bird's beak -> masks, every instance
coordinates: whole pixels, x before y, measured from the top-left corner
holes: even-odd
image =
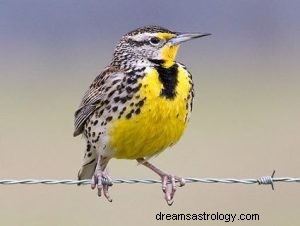
[[[173,38],[171,38],[168,42],[172,44],[173,45],[177,45],[182,43],[193,39],[202,37],[207,36],[212,34],[208,33],[179,33],[178,35]]]

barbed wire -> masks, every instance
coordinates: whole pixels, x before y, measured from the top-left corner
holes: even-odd
[[[212,183],[235,184],[239,183],[242,184],[253,184],[266,185],[270,185],[274,191],[274,183],[279,182],[289,182],[287,183],[293,182],[300,183],[300,178],[286,177],[282,177],[274,178],[275,171],[274,170],[271,176],[265,176],[255,179],[245,179],[223,178],[219,179],[217,178],[196,178],[190,177],[184,178],[187,183]],[[57,184],[72,185],[76,185],[80,184],[84,185],[91,184],[91,179],[82,180],[62,179],[64,180],[50,179],[23,179],[21,180],[5,179],[0,180],[0,185],[5,185],[28,184],[32,185],[35,184],[45,184],[52,185]],[[161,183],[161,180],[149,179],[114,179],[113,182],[115,184],[135,184],[139,183],[144,184],[152,184]]]

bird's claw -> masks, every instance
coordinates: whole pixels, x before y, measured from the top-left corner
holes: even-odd
[[[183,178],[172,175],[166,174],[165,174],[161,176],[162,180],[162,189],[165,195],[165,199],[168,205],[170,206],[172,205],[174,201],[173,200],[175,193],[177,189],[177,184],[175,183],[179,183],[179,187],[181,187],[185,185],[185,181]]]
[[[92,178],[91,188],[94,189],[97,187],[98,192],[98,196],[100,197],[102,196],[102,192],[103,190],[104,197],[110,202],[112,202],[112,200],[110,196],[108,191],[109,187],[113,185],[112,182],[112,180],[108,174],[106,170],[103,171],[99,169],[96,169],[94,174]]]

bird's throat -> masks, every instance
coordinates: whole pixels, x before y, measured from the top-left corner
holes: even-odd
[[[167,68],[170,68],[174,63],[179,47],[178,45],[174,45],[168,44],[164,46],[161,53],[161,59],[165,60],[164,61],[164,65],[163,66]]]

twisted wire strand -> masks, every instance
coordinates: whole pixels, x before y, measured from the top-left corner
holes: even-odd
[[[268,179],[269,175],[265,177],[262,177],[258,179],[245,179],[223,178],[196,178],[190,177],[184,178],[187,183],[215,183],[234,184],[238,183],[243,184],[269,184],[277,182],[293,182],[300,183],[300,178],[284,177]],[[80,184],[92,184],[90,179],[83,180],[61,179],[63,180],[51,179],[19,179],[21,180],[13,179],[1,179],[0,182],[1,185],[29,184],[50,184],[48,185],[59,184],[73,185]],[[151,179],[114,179],[113,182],[115,184],[135,184],[139,183],[144,184],[150,184],[161,183],[161,180]]]
[[[300,178],[286,177],[280,177],[274,178],[275,170],[271,176],[264,176],[257,179],[245,179],[223,178],[220,179],[216,178],[197,178],[189,177],[185,178],[186,183],[214,183],[235,184],[239,183],[242,184],[252,184],[267,185],[271,185],[274,191],[274,183],[279,182],[283,182],[292,183],[290,182],[300,183]],[[61,180],[53,179],[23,179],[21,180],[7,179],[0,180],[0,185],[5,185],[28,184],[32,185],[35,184],[46,184],[50,185],[59,184],[71,185],[84,184],[84,185],[91,184],[91,179],[81,180],[77,180],[65,179]],[[144,184],[152,184],[161,183],[161,180],[149,179],[114,179],[113,182],[115,184],[135,184],[139,183]]]

